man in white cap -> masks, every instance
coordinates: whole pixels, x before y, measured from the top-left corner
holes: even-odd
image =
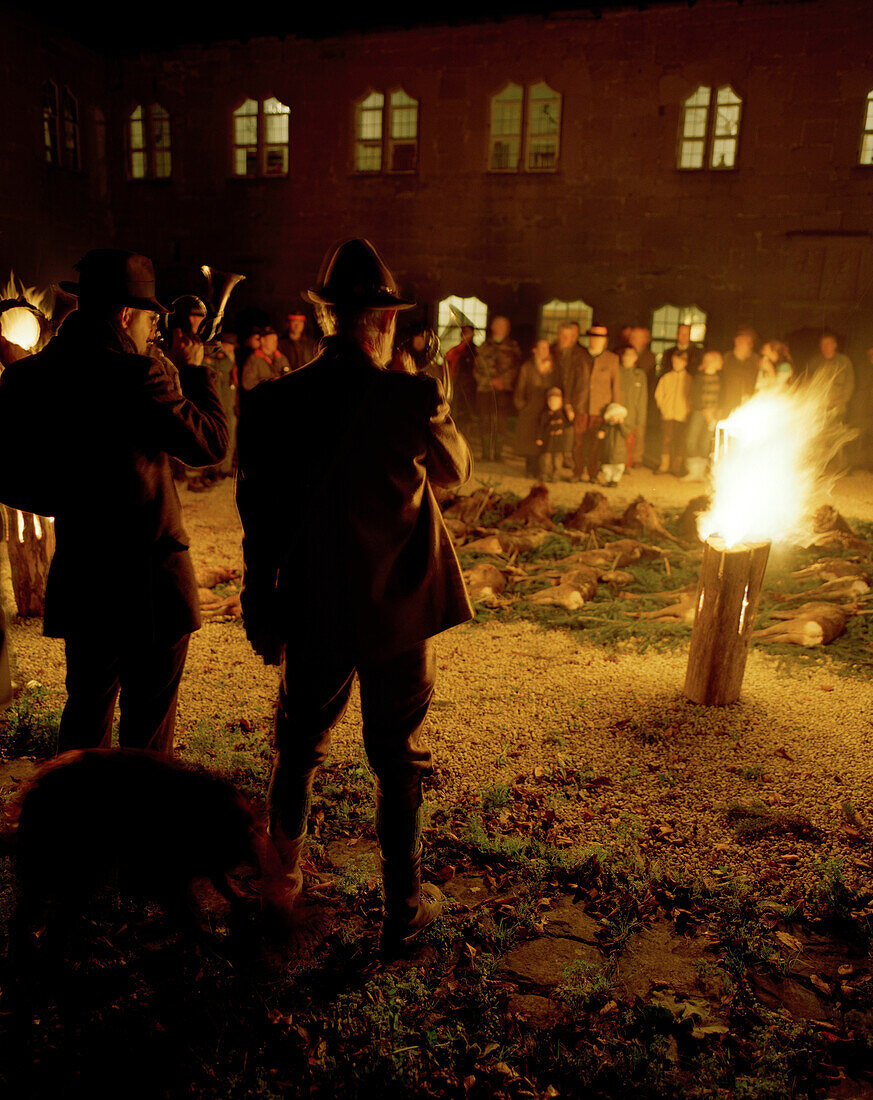
[[[435,684],[433,636],[474,616],[458,563],[430,485],[462,485],[473,471],[469,448],[454,424],[440,383],[428,375],[389,371],[397,312],[414,305],[400,297],[391,273],[368,240],[352,239],[333,251],[319,285],[307,293],[326,336],[314,361],[253,391],[239,430],[238,504],[244,527],[245,573],[243,607],[248,638],[267,663],[281,665],[275,757],[269,796],[269,830],[285,866],[288,900],[293,904],[303,885],[301,862],[314,777],[328,750],[331,732],[346,710],[355,674],[359,677],[364,746],[377,779],[376,830],[381,850],[384,893],[382,948],[390,953],[401,948],[439,915],[443,898],[435,887],[421,884],[422,780],[431,773],[431,755],[421,734]]]

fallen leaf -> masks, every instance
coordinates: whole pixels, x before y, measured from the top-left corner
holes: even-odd
[[[789,761],[793,761],[794,759],[784,747],[779,747],[774,750],[774,755],[778,756]]]
[[[796,937],[786,932],[778,931],[774,934],[779,941],[790,950],[798,952],[802,952],[804,947],[803,943]]]
[[[817,975],[812,974],[809,979],[812,985],[821,993],[826,996],[830,997],[832,992],[829,985]]]

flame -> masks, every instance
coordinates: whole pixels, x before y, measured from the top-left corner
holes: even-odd
[[[46,317],[51,317],[53,311],[55,295],[53,289],[38,290],[35,286],[27,287],[14,275],[14,271],[10,271],[9,279],[5,287],[0,288],[0,299],[11,299],[22,298]]]
[[[714,470],[715,490],[712,508],[698,518],[698,530],[702,539],[719,534],[729,549],[742,542],[764,541],[806,543],[812,538],[812,513],[824,502],[837,478],[844,472],[838,460],[842,447],[857,434],[829,411],[831,380],[817,375],[811,382],[757,394],[719,426],[719,450]]]
[[[3,311],[0,315],[0,329],[4,338],[11,343],[27,351],[33,349],[39,341],[41,333],[40,321],[31,310],[22,306],[16,306]]]
[[[0,288],[0,300],[21,300],[34,308],[29,310],[25,305],[9,307],[0,314],[0,331],[5,339],[26,351],[36,350],[42,335],[42,329],[39,318],[32,310],[35,310],[45,318],[51,317],[54,306],[54,293],[51,288],[41,291],[34,287],[27,287],[11,273],[5,287]]]

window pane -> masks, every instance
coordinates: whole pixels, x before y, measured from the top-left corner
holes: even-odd
[[[234,117],[234,140],[236,145],[256,144],[257,140],[257,116]]]
[[[716,168],[731,168],[735,166],[736,160],[736,153],[737,143],[735,138],[725,138],[723,139],[715,139],[712,144],[711,167]]]
[[[286,143],[279,145],[269,145],[265,148],[264,171],[265,175],[270,176],[285,175],[288,171],[288,147]]]
[[[416,164],[417,145],[415,143],[401,142],[391,144],[391,171],[396,172],[411,172],[415,170]]]
[[[689,139],[705,139],[708,113],[708,108],[686,108],[684,112],[683,125],[683,137]]]
[[[557,143],[554,139],[531,141],[529,148],[528,168],[533,170],[555,169],[557,161]]]
[[[129,116],[131,120],[141,120],[143,116],[142,106],[138,104],[131,112]]]
[[[156,151],[155,156],[155,177],[161,179],[170,178],[171,174],[171,153],[168,151]]]
[[[417,106],[411,107],[393,108],[391,114],[391,137],[396,139],[401,138],[415,138],[417,134]]]
[[[492,144],[490,170],[514,170],[518,168],[520,142],[516,140],[495,140]]]
[[[488,305],[475,297],[465,298],[451,295],[439,302],[437,321],[440,339],[451,337],[451,342],[448,346],[455,342],[455,337],[459,336],[457,318],[451,314],[451,307],[458,311],[472,324],[475,330],[473,340],[476,345],[480,344],[484,338],[487,323]]]
[[[873,165],[873,133],[869,133],[864,135],[862,142],[859,162],[863,165]]]
[[[740,106],[729,106],[725,107],[717,107],[716,114],[715,128],[714,132],[716,137],[732,136],[736,136],[739,130],[740,110]]]
[[[521,103],[507,103],[495,102],[493,107],[492,122],[492,135],[497,136],[520,135],[522,111]]]
[[[144,129],[141,121],[134,120],[130,122],[129,141],[131,150],[139,150],[143,149],[145,145],[144,136]]]
[[[140,179],[145,178],[146,172],[146,160],[145,153],[135,151],[131,153],[131,177],[135,179]]]
[[[694,93],[685,100],[683,104],[687,107],[699,106],[708,107],[710,102],[711,89],[707,86],[699,86]]]
[[[357,142],[356,147],[355,169],[359,172],[377,172],[381,170],[381,160],[382,154],[381,143],[369,144],[362,142]]]
[[[561,96],[544,84],[539,84],[532,87],[529,92],[529,132],[533,135],[557,134],[559,130],[561,105]]]
[[[235,117],[240,117],[250,115],[257,115],[257,101],[248,98],[244,103],[233,112]]]
[[[264,113],[270,115],[290,115],[290,108],[274,97],[272,97],[264,101],[263,106]]]
[[[373,109],[362,107],[359,113],[358,132],[358,138],[366,140],[381,140],[382,134],[382,108],[380,105],[377,109]]]
[[[267,144],[276,144],[283,143],[287,144],[289,137],[289,116],[286,114],[267,114],[265,117],[265,126],[264,139]]]
[[[373,92],[365,98],[361,104],[362,109],[377,109],[381,111],[384,105],[384,95],[377,92]]]
[[[720,86],[717,92],[716,101],[717,105],[730,104],[741,104],[741,100],[730,86]]]
[[[702,141],[682,141],[680,149],[679,167],[685,169],[698,169],[703,166],[704,150],[704,142]]]
[[[873,131],[873,93],[870,93],[867,98],[866,110],[864,127],[865,131]]]
[[[541,338],[547,339],[551,342],[556,339],[561,325],[567,322],[573,321],[578,323],[583,334],[591,326],[593,319],[593,309],[582,300],[568,301],[554,299],[542,306],[539,334]]]

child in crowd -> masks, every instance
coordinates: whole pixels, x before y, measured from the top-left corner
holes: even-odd
[[[604,411],[604,427],[597,434],[602,441],[601,450],[603,457],[601,469],[605,487],[616,487],[620,481],[629,457],[628,435],[629,431],[626,422],[628,411],[624,406],[617,403],[610,403]]]
[[[788,346],[780,341],[773,340],[764,344],[761,349],[759,369],[755,387],[756,394],[765,391],[777,391],[786,387],[793,378],[793,364]]]
[[[687,370],[689,356],[687,351],[674,348],[670,354],[670,368],[660,377],[655,392],[655,398],[661,417],[661,463],[655,474],[664,474],[672,471],[677,476],[681,474],[684,458],[686,424],[691,411],[692,379]]]
[[[638,462],[644,452],[645,443],[648,397],[648,381],[645,371],[638,366],[639,354],[633,346],[626,346],[620,349],[620,373],[621,387],[627,412],[625,423],[627,430],[627,471],[633,467],[635,458]]]
[[[573,430],[564,408],[563,391],[558,387],[552,387],[546,393],[547,408],[540,415],[536,442],[541,449],[541,473],[544,481],[549,482],[562,477],[565,442],[565,433]]]
[[[720,416],[722,389],[721,373],[723,365],[723,356],[717,351],[707,351],[704,355],[697,374],[693,380],[692,403],[693,409],[689,418],[686,440],[686,461],[687,473],[683,481],[704,481],[707,466],[714,448],[716,426]]]

